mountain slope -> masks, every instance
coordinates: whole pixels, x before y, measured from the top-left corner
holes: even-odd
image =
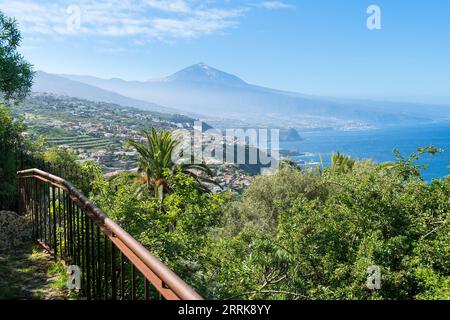
[[[411,123],[432,121],[445,117],[450,118],[450,113],[448,108],[402,103],[368,101],[348,100],[309,96],[298,93],[280,91],[249,84],[235,76],[200,63],[189,67],[162,79],[143,82],[114,79],[106,80],[93,77],[68,75],[63,75],[65,78],[81,82],[137,99],[156,103],[189,112],[214,117],[228,118],[251,121],[269,121],[273,124],[282,124],[286,121],[291,121],[290,125],[295,126],[295,121],[302,124],[306,121],[314,121],[325,126],[340,122],[362,122],[375,125],[407,124]]]
[[[127,97],[117,93],[74,80],[68,79],[64,77],[46,73],[42,71],[38,71],[36,74],[32,90],[34,92],[42,92],[94,101],[98,101],[117,104],[125,106],[134,107],[151,111],[166,112],[168,113],[181,112],[176,110],[160,106],[156,104]]]

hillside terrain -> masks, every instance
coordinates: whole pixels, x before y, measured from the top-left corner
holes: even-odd
[[[142,130],[152,127],[173,130],[179,128],[191,128],[194,123],[194,119],[182,115],[154,112],[103,102],[98,102],[70,97],[44,93],[35,93],[19,105],[14,106],[13,112],[16,116],[23,115],[26,123],[29,127],[29,133],[35,139],[42,135],[46,137],[46,144],[72,148],[76,151],[81,159],[94,159],[100,163],[106,172],[134,168],[136,159],[135,153],[123,147],[129,139],[142,140]]]
[[[362,129],[375,126],[400,125],[438,121],[450,118],[450,108],[435,106],[406,103],[376,101],[348,100],[314,96],[291,92],[281,91],[250,84],[236,76],[216,69],[205,64],[201,63],[186,68],[167,77],[160,79],[141,82],[137,81],[126,81],[119,79],[102,79],[90,76],[61,75],[61,77],[137,99],[154,103],[189,113],[200,114],[216,127],[220,127],[220,123],[226,123],[228,119],[233,119],[234,125],[256,125],[286,127],[305,129],[330,127],[343,130]]]
[[[99,88],[91,85],[67,79],[59,76],[46,73],[42,71],[38,71],[35,76],[34,82],[32,88],[33,92],[49,93],[57,95],[65,96],[101,102],[117,104],[119,105],[139,108],[145,110],[170,113],[177,113],[176,110],[157,105],[153,103],[146,102],[123,96],[117,93]]]
[[[93,160],[101,166],[104,173],[111,176],[123,171],[136,170],[138,157],[135,150],[127,148],[126,144],[129,140],[144,141],[143,131],[152,128],[173,131],[177,129],[193,130],[195,119],[183,115],[154,112],[110,103],[100,102],[46,93],[35,93],[20,104],[13,107],[13,114],[18,118],[21,114],[29,128],[27,133],[35,141],[41,137],[45,137],[44,143],[46,148],[57,146],[73,150],[80,161]],[[208,158],[204,160],[215,169],[218,180],[223,187],[238,190],[249,184],[250,179],[249,174],[259,173],[262,166],[246,164],[239,165],[219,163],[212,158]],[[204,122],[202,130],[206,130],[211,127]]]

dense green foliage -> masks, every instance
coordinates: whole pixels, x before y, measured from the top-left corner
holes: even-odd
[[[170,172],[172,176],[178,170],[193,178],[196,183],[198,189],[203,192],[209,192],[208,187],[203,183],[207,182],[214,183],[209,177],[212,176],[212,172],[207,165],[192,163],[175,163],[172,158],[176,151],[176,147],[181,143],[173,137],[171,132],[166,130],[158,130],[154,128],[150,131],[143,131],[146,138],[146,143],[134,141],[129,141],[128,144],[132,147],[136,149],[139,155],[139,172],[143,174],[143,178],[148,190],[153,190],[155,195],[159,197],[162,202],[165,193],[172,191],[169,183],[167,182],[166,173]]]
[[[229,212],[224,231],[232,230],[231,238],[252,251],[242,265],[251,265],[252,255],[260,262],[260,269],[255,264],[251,269],[254,273],[247,275],[255,280],[245,291],[274,290],[292,292],[313,299],[377,299],[450,298],[449,276],[450,257],[449,244],[450,180],[438,181],[430,185],[415,176],[405,180],[401,172],[387,172],[382,166],[368,162],[356,163],[351,173],[334,174],[329,170],[322,174],[306,173],[286,169],[277,173],[275,177],[261,177],[247,190],[243,198]],[[382,268],[382,290],[372,292],[366,289],[367,268],[373,264]],[[265,298],[270,297],[289,298],[289,295],[256,294],[251,297]]]
[[[26,168],[37,167],[65,177],[68,181],[73,181],[79,189],[86,193],[90,192],[90,186],[87,181],[92,178],[90,170],[84,170],[80,163],[76,154],[70,149],[53,147],[45,149],[43,138],[32,141],[27,134],[27,126],[25,125],[22,116],[15,120],[8,108],[0,104],[0,209],[6,209],[11,210],[15,209],[16,195],[16,174],[22,164]]]
[[[287,160],[275,175],[257,177],[242,195],[204,193],[199,190],[197,181],[181,169],[170,166],[162,169],[160,173],[170,191],[162,201],[151,189],[141,188],[142,184],[133,173],[124,173],[109,179],[105,178],[100,167],[92,162],[80,163],[71,150],[55,148],[45,151],[36,150],[36,155],[56,167],[67,168],[70,179],[101,208],[178,274],[207,298],[280,299],[450,299],[450,178],[434,181],[430,184],[421,179],[419,166],[415,162],[423,152],[434,153],[440,151],[432,147],[418,149],[417,153],[405,158],[398,153],[396,162],[381,164],[354,161],[343,155],[335,155],[333,166],[305,172]],[[23,142],[22,133],[25,128],[20,119],[15,121],[4,106],[0,111],[0,143],[10,151]],[[8,167],[16,160],[7,152],[2,152],[1,191],[5,199],[15,191],[7,181],[14,181],[15,175]],[[366,286],[368,266],[377,265],[381,270],[381,290],[370,291]]]
[[[367,162],[354,162],[350,170],[344,160],[345,171],[337,168],[304,172],[295,167],[283,166],[275,175],[258,177],[241,197],[228,194],[210,195],[199,192],[195,185],[195,180],[179,171],[174,176],[168,169],[164,174],[173,192],[164,199],[164,211],[157,210],[160,201],[150,193],[137,195],[139,185],[130,174],[123,174],[108,182],[98,169],[90,196],[110,215],[184,279],[208,298],[281,299],[450,299],[450,230],[449,213],[450,179],[435,181],[431,184],[424,182],[418,172],[405,175],[405,168],[414,168],[414,161],[406,163],[399,160],[389,166]],[[370,291],[366,286],[368,267],[373,265],[381,267],[381,290]],[[422,152],[433,152],[434,148],[428,148]]]
[[[7,108],[0,104],[0,203],[2,208],[9,208],[13,205],[16,186],[15,179],[16,181],[16,151],[23,143],[23,138],[22,134],[25,129],[22,118],[15,120],[14,119]]]
[[[6,100],[20,100],[25,98],[30,91],[34,74],[30,65],[17,50],[21,41],[21,36],[15,20],[7,17],[0,11],[0,99],[3,98]]]
[[[17,150],[22,147],[23,142],[23,138],[22,134],[25,129],[22,118],[14,120],[10,112],[1,102],[9,103],[12,100],[19,100],[24,99],[31,89],[33,74],[31,67],[17,51],[21,41],[21,36],[15,20],[7,17],[0,10],[0,207],[7,209],[13,207],[15,200],[15,193],[16,185],[15,181]]]

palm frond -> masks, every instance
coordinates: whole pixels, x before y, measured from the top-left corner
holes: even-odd
[[[198,164],[191,163],[179,164],[175,164],[172,159],[173,153],[180,142],[175,139],[170,131],[160,130],[153,128],[148,131],[144,131],[144,135],[146,139],[145,143],[133,141],[129,141],[128,145],[136,149],[139,155],[139,172],[146,174],[146,185],[156,193],[157,188],[156,184],[161,183],[166,186],[164,172],[168,169],[174,175],[178,167],[185,174],[194,178],[200,190],[206,192],[208,189],[205,183],[214,184],[221,187],[218,183],[203,176],[212,177],[213,173],[209,167],[204,163]],[[162,190],[158,187],[158,194]],[[195,171],[199,171],[198,175]]]

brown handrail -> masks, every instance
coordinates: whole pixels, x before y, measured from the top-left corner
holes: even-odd
[[[72,201],[85,212],[90,219],[100,227],[100,229],[128,259],[133,264],[133,268],[137,268],[143,275],[159,292],[164,298],[172,300],[202,300],[202,298],[193,288],[188,285],[164,264],[154,256],[140,243],[136,240],[90,201],[69,182],[59,177],[38,169],[30,169],[17,172],[19,179],[35,178],[53,187],[59,188],[65,191],[70,197]],[[21,185],[19,182],[19,189]]]

